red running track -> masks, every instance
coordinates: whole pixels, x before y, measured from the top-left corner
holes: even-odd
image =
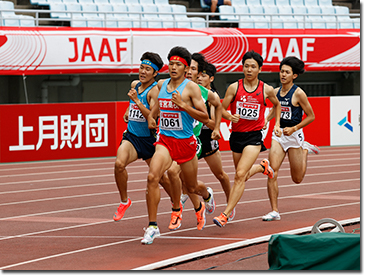
[[[275,222],[262,222],[261,217],[271,210],[266,189],[266,179],[262,174],[256,175],[247,182],[245,191],[236,209],[236,218],[223,228],[217,227],[211,220],[225,208],[225,197],[220,185],[207,166],[204,160],[199,161],[199,179],[213,188],[217,207],[216,212],[212,215],[207,215],[207,226],[201,231],[196,230],[196,219],[192,205],[189,201],[183,215],[183,223],[179,230],[170,232],[167,227],[170,219],[171,207],[170,200],[162,189],[158,218],[161,237],[156,239],[152,245],[140,245],[148,220],[145,199],[146,178],[148,170],[146,164],[141,160],[130,165],[127,169],[129,173],[129,195],[133,202],[122,221],[114,222],[112,217],[119,203],[119,196],[113,177],[114,158],[89,159],[7,164],[0,164],[0,270],[112,270],[155,269],[177,262],[265,240],[273,234],[284,232],[297,233],[307,231],[321,218],[332,218],[338,221],[360,221],[360,146],[322,147],[321,155],[309,155],[307,173],[303,182],[298,185],[291,181],[288,162],[286,158],[279,172],[279,208],[283,220]],[[231,152],[222,152],[223,166],[233,183],[234,169]],[[258,161],[268,156],[268,152],[262,152]]]

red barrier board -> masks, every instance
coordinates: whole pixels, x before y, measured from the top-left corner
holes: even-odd
[[[0,135],[1,149],[0,162],[31,161],[57,159],[65,159],[95,157],[110,156],[115,154],[115,140],[116,136],[115,119],[115,102],[110,103],[50,104],[4,105],[0,106]]]

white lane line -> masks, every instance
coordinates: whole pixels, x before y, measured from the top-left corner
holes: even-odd
[[[108,221],[104,221],[84,224],[53,229],[22,234],[19,235],[9,236],[0,239],[0,241],[4,240],[28,236],[42,234],[56,231],[73,229],[78,227],[91,226],[105,223],[114,222],[112,219]],[[84,210],[88,209],[109,206],[111,205],[99,205],[97,206],[87,207],[71,209],[46,212],[34,214],[18,216],[9,217],[0,219],[1,220],[5,220],[9,221],[33,216],[47,215],[52,214],[64,212],[68,212]],[[315,193],[307,194],[310,195],[325,195],[341,193],[349,192],[360,191],[360,189],[351,189],[347,190],[340,190]],[[239,205],[244,204],[257,203],[262,202],[266,202],[269,198],[260,199],[240,202],[238,202]],[[128,220],[148,217],[148,215],[142,215],[138,216],[127,217],[123,218],[123,221]],[[298,198],[298,195],[294,195],[290,196],[280,197],[280,200],[287,199]],[[169,215],[172,213],[170,212],[162,212],[158,213],[158,216],[165,215]],[[192,208],[188,209],[184,209],[184,213],[187,212],[192,212],[195,210]],[[135,201],[132,203],[145,203],[145,200],[140,200],[139,201]],[[227,204],[217,204],[216,207],[225,207]],[[170,199],[166,197],[160,200],[166,200]]]
[[[117,194],[117,191],[111,191],[109,192],[92,193],[86,194],[76,195],[57,197],[50,197],[39,199],[30,200],[22,201],[18,201],[3,203],[0,204],[0,206],[16,205],[17,204],[31,203],[47,201],[54,200],[60,200],[65,199],[80,198],[94,196],[106,195]],[[300,186],[303,186],[315,184],[330,183],[334,183],[348,181],[355,181],[359,180],[360,182],[360,178],[354,178],[350,179],[339,180],[333,181],[334,180],[326,181],[315,182],[305,183],[301,183]],[[127,191],[129,192],[139,192],[144,191],[147,189],[143,188],[141,189],[137,189]],[[312,174],[312,176],[315,176],[329,174],[333,175],[336,173],[321,173],[316,175]],[[259,187],[261,188],[257,188],[254,190],[266,190],[267,187]],[[248,191],[253,189],[248,188],[244,191]],[[343,172],[339,172],[335,174],[340,174]],[[160,191],[164,188],[160,187]],[[215,184],[221,184],[219,183],[212,183]],[[360,172],[359,169],[358,172]]]
[[[135,241],[142,239],[142,237],[138,237],[140,238],[136,238],[128,240],[115,242],[76,250],[71,251],[52,255],[31,260],[21,262],[5,266],[0,267],[0,270],[3,270],[23,265],[50,259],[65,256],[83,252],[97,249],[112,246]],[[332,208],[344,207],[356,204],[360,204],[360,202],[357,203],[343,204],[307,209],[296,211],[288,212],[288,214],[312,211],[317,210]],[[218,250],[223,248],[225,249],[220,251],[231,249],[226,247],[237,247],[237,243],[227,245],[218,247],[208,250],[210,254],[218,252]],[[157,263],[153,263],[153,268],[151,265],[143,266],[136,269],[142,270],[149,269],[156,269]],[[235,221],[231,221],[231,223],[236,222],[240,222],[257,219],[261,219],[261,215],[260,217],[254,217],[247,219],[243,219]],[[169,235],[188,230],[179,230],[177,231],[171,231],[166,233],[162,233],[161,236]],[[217,225],[212,224],[205,227],[211,227]],[[164,266],[169,265],[164,261]],[[263,237],[259,237],[261,243]],[[239,242],[239,246],[242,246],[242,242]],[[176,264],[176,258],[173,258],[175,262]],[[258,242],[257,238],[254,243]],[[195,226],[193,230],[196,230]],[[198,251],[194,253],[199,253]],[[171,262],[171,259],[168,260]],[[282,213],[285,215],[286,213]],[[268,237],[269,235],[265,236]],[[186,257],[186,255],[183,256]]]

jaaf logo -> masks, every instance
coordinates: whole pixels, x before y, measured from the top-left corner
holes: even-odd
[[[345,127],[352,132],[353,132],[353,126],[351,124],[351,111],[350,109],[347,113],[347,116],[346,116],[340,121],[337,123],[341,126],[344,126]]]

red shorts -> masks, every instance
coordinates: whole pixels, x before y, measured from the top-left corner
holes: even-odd
[[[193,159],[196,154],[197,141],[194,135],[189,138],[185,139],[176,139],[176,138],[163,135],[159,134],[157,140],[154,144],[155,146],[158,144],[165,146],[168,150],[172,159],[172,160],[176,161],[179,165],[183,163],[187,162]]]

